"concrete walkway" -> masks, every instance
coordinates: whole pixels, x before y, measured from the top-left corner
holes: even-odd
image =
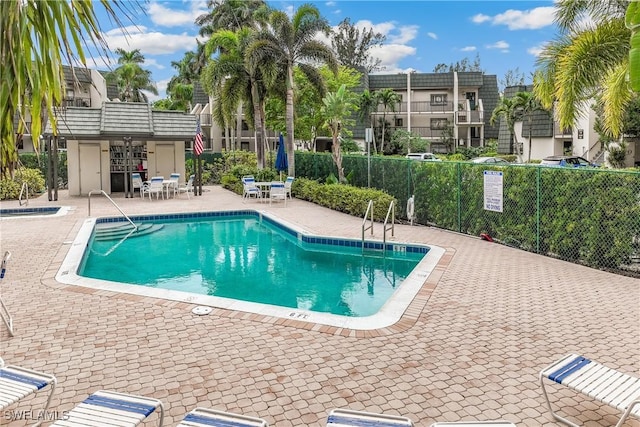
[[[435,228],[403,225],[396,226],[395,241],[433,244],[447,249],[447,256],[426,282],[431,288],[418,310],[412,305],[409,321],[378,334],[320,328],[305,324],[216,309],[210,316],[194,316],[189,304],[59,285],[53,279],[82,222],[88,217],[87,197],[70,197],[63,190],[57,202],[48,202],[45,196],[31,201],[29,206],[70,206],[74,209],[65,216],[0,220],[1,250],[13,252],[7,276],[0,284],[0,291],[14,317],[16,333],[12,338],[0,323],[0,355],[6,362],[55,374],[59,383],[50,408],[61,415],[98,389],[108,389],[160,398],[167,407],[166,425],[173,426],[194,406],[203,406],[261,417],[274,426],[323,426],[330,409],[341,407],[409,416],[418,427],[438,421],[506,419],[523,426],[557,425],[546,411],[537,376],[541,369],[568,352],[578,353],[617,369],[640,377],[640,281],[560,261]],[[243,205],[241,197],[219,187],[208,187],[202,197],[153,201],[113,196],[127,214],[256,208],[266,210],[302,228],[322,235],[360,238],[362,220],[294,199],[287,207],[249,202]],[[550,389],[567,414],[586,426],[614,426],[619,412],[553,384]],[[19,410],[39,409],[45,394],[9,407],[1,416],[0,425],[23,426],[31,423],[14,419]],[[116,216],[119,212],[103,197],[93,197],[91,216]],[[2,202],[1,208],[19,207],[16,201]],[[381,239],[382,226],[378,224],[374,239]],[[637,419],[625,425],[639,426]]]

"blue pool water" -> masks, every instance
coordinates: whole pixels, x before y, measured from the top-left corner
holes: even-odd
[[[233,299],[354,317],[369,316],[376,313],[430,249],[424,246],[391,245],[382,253],[382,242],[366,242],[364,254],[359,240],[339,239],[304,235],[254,211],[221,212],[133,218],[136,223],[153,223],[156,228],[137,237],[116,237],[105,240],[93,233],[77,273],[81,276],[110,281]],[[98,223],[96,228],[112,225]]]
[[[55,215],[60,211],[61,207],[33,207],[31,208],[14,208],[0,209],[0,217],[16,217],[48,215]]]

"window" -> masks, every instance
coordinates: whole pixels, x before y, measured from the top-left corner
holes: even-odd
[[[249,127],[246,121],[244,120],[242,120],[241,127],[242,131],[248,131],[249,129]]]
[[[432,94],[431,97],[431,105],[445,105],[447,102],[447,94]]]
[[[395,126],[398,127],[403,127],[403,119],[401,118],[395,118]]]
[[[446,129],[448,122],[449,121],[445,118],[432,118],[430,121],[430,125],[431,129],[436,129],[441,130]]]

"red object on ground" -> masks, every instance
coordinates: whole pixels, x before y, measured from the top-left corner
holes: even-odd
[[[489,235],[486,233],[481,233],[480,236],[481,239],[489,242],[493,242],[493,240],[490,235]]]

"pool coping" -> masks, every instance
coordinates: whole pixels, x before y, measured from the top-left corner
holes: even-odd
[[[67,206],[51,206],[49,207],[27,207],[5,208],[0,208],[0,220],[14,220],[18,219],[39,218],[37,219],[46,218],[51,218],[63,216],[67,215],[71,211],[75,210],[75,207]],[[8,210],[18,212],[49,212],[55,210],[57,211],[53,214],[33,214],[21,216],[17,215],[5,216],[2,215],[2,210]]]
[[[49,286],[81,293],[143,301],[165,306],[179,306],[189,310],[200,305],[212,307],[212,314],[235,318],[242,318],[347,336],[379,336],[410,328],[417,321],[443,273],[447,268],[455,252],[452,248],[443,248],[436,246],[412,243],[406,245],[429,247],[428,253],[393,295],[375,315],[363,317],[349,317],[216,297],[112,282],[82,277],[75,274],[75,269],[81,260],[89,238],[96,222],[120,222],[118,218],[103,217],[81,220],[69,234],[70,240],[66,241],[49,268],[43,283]],[[270,213],[254,209],[245,211],[257,212],[261,216],[289,228],[295,232],[307,236],[343,240],[354,240],[341,237],[321,236],[298,227]],[[157,217],[182,216],[186,214],[164,214]],[[402,245],[406,243],[387,241],[387,245]],[[383,243],[378,241],[367,240],[376,246]],[[137,217],[149,218],[155,215],[141,215]],[[229,211],[218,211],[223,214]]]

